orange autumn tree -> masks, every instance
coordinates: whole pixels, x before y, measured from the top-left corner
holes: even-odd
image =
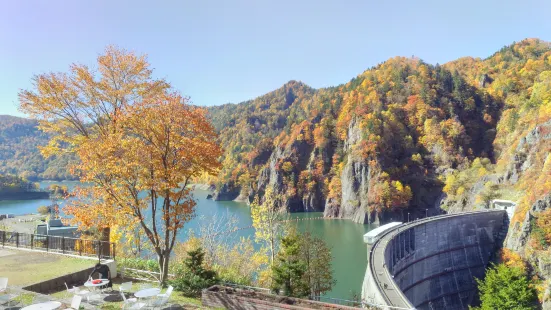
[[[20,109],[39,120],[41,129],[53,136],[49,144],[40,151],[46,155],[70,152],[77,154],[81,162],[73,168],[83,182],[88,182],[92,186],[78,189],[79,200],[64,209],[66,213],[73,216],[72,220],[84,229],[95,227],[100,229],[112,226],[137,225],[146,236],[158,258],[161,282],[166,282],[170,256],[178,233],[194,214],[195,201],[188,186],[191,178],[205,172],[214,173],[219,167],[218,158],[222,153],[216,142],[216,133],[206,117],[204,110],[189,105],[186,99],[175,93],[168,93],[169,85],[161,80],[152,80],[150,67],[144,56],[137,56],[130,52],[108,47],[104,55],[98,57],[98,76],[86,66],[73,65],[69,73],[55,73],[38,75],[34,78],[35,91],[20,91]]]

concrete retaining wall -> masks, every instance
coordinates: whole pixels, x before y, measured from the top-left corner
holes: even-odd
[[[384,248],[384,259],[385,265],[396,286],[416,309],[467,309],[476,296],[477,288],[475,278],[483,278],[486,268],[505,238],[508,226],[508,220],[506,212],[497,211],[463,214],[452,216],[436,217],[432,220],[410,224],[402,227],[395,231],[387,243],[378,245]],[[376,293],[380,289],[380,285],[370,274],[369,265],[363,289],[363,298],[368,301],[371,294],[377,303],[385,300]]]
[[[89,276],[95,267],[90,267],[73,273],[68,274],[24,287],[23,289],[34,292],[38,293],[47,294],[60,291],[66,289],[65,282],[70,289],[74,286],[80,286],[87,281]],[[111,260],[111,261],[102,262],[102,264],[106,264],[110,269],[111,273],[111,277],[114,278],[117,276],[116,267],[116,262]],[[92,266],[96,263],[91,260],[91,264]]]

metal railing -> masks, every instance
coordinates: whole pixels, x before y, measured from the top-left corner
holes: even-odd
[[[0,245],[3,247],[10,247],[50,252],[72,255],[94,257],[98,257],[98,259],[114,259],[116,256],[116,244],[111,242],[78,238],[74,238],[61,236],[33,234],[6,231],[0,230]]]

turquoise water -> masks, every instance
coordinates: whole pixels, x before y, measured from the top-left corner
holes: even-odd
[[[315,219],[295,222],[300,231],[309,231],[314,235],[323,239],[332,248],[333,260],[332,265],[337,283],[328,296],[337,298],[350,299],[352,291],[360,292],[366,266],[366,247],[363,241],[363,234],[370,230],[368,225],[357,224],[347,220],[328,220]],[[220,216],[233,215],[237,220],[237,227],[246,227],[252,224],[249,207],[244,203],[229,201],[214,201],[206,199],[208,191],[196,190],[194,194],[197,200],[196,217],[186,225],[180,235],[180,240],[187,240],[190,230],[195,231],[199,230],[200,225],[213,216]],[[42,205],[50,205],[50,201],[46,199],[39,200],[5,201],[0,201],[0,214],[10,213],[18,215],[22,214],[35,213],[38,207]],[[241,237],[253,237],[254,229],[245,229],[232,234],[231,239],[237,241]],[[322,213],[298,213],[290,215],[292,218],[321,217]],[[41,187],[45,188],[51,184],[61,184],[72,188],[79,182],[71,182],[41,182]]]

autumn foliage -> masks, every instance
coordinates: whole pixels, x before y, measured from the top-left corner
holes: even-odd
[[[72,168],[74,173],[80,176],[80,180],[92,184],[77,190],[79,199],[66,207],[65,211],[81,229],[96,227],[100,229],[113,226],[126,227],[130,233],[138,226],[140,232],[145,234],[158,257],[162,282],[166,279],[169,258],[179,231],[194,215],[195,202],[188,184],[192,178],[204,173],[214,173],[219,166],[218,159],[221,152],[216,142],[216,133],[205,116],[205,111],[189,105],[187,99],[169,90],[169,85],[161,80],[153,80],[145,56],[139,56],[124,50],[108,47],[103,55],[98,57],[98,76],[85,65],[72,65],[69,73],[52,73],[39,75],[34,78],[35,91],[23,90],[20,94],[20,109],[41,121],[40,128],[52,136],[49,144],[41,150],[46,155],[68,152],[76,154],[81,162]]]

